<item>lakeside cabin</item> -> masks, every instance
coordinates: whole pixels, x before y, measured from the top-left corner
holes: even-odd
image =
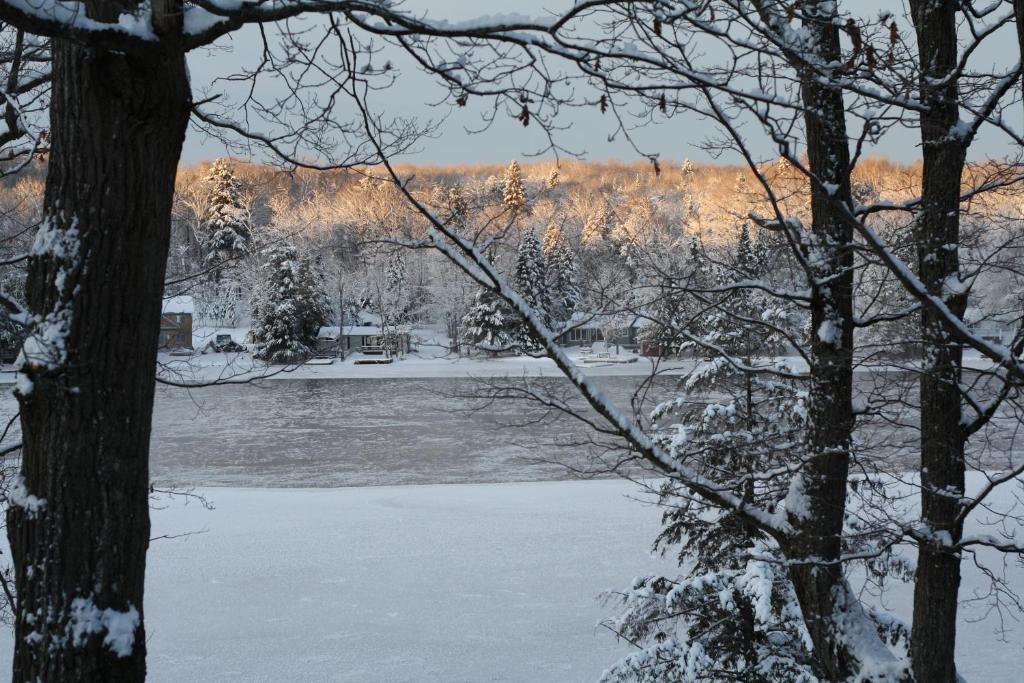
[[[381,353],[386,345],[386,341],[390,340],[392,348],[389,349],[392,354],[405,355],[411,350],[411,335],[406,332],[389,331],[386,335],[380,325],[347,325],[340,328],[336,326],[325,326],[320,328],[317,341],[317,352],[324,354],[339,352],[343,355],[354,353]]]
[[[1011,345],[1020,326],[1019,320],[1010,320],[1010,321],[994,319],[990,319],[979,322],[969,324],[972,333],[987,341],[1006,346]]]
[[[194,302],[192,296],[176,296],[163,299],[160,323],[159,344],[158,349],[167,351],[193,348],[192,339],[194,308]]]
[[[641,346],[639,339],[640,333],[646,324],[645,320],[635,316],[632,320],[619,320],[609,324],[608,318],[588,313],[577,312],[565,326],[565,330],[558,336],[556,341],[563,347],[591,346],[596,342],[606,342],[610,345],[617,345],[630,350],[637,349]],[[606,334],[610,339],[605,339]]]

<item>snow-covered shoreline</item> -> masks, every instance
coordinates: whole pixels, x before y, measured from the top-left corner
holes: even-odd
[[[257,378],[276,379],[359,379],[402,378],[417,379],[436,378],[528,376],[535,377],[564,377],[563,373],[549,357],[505,356],[497,357],[444,355],[438,350],[436,356],[428,352],[414,353],[388,364],[363,365],[354,363],[358,355],[324,365],[310,363],[297,366],[269,366],[253,360],[248,354],[206,354],[183,358],[160,354],[161,378],[183,382],[210,381],[216,379],[244,380]],[[587,376],[611,376],[644,377],[656,372],[667,375],[683,375],[703,361],[677,358],[661,359],[640,356],[626,351],[610,353],[608,358],[587,356],[572,348],[569,355]],[[895,361],[890,365],[875,363],[854,368],[856,373],[868,373],[912,365],[912,361]],[[967,368],[989,368],[992,364],[972,353],[965,357],[964,364]],[[793,371],[807,371],[807,365],[800,357],[785,359]]]
[[[404,378],[413,379],[523,376],[538,377],[564,377],[551,358],[522,355],[504,355],[493,357],[478,353],[466,356],[449,353],[450,340],[437,330],[414,329],[418,350],[384,364],[357,364],[360,354],[322,364],[316,361],[294,366],[270,365],[254,359],[250,353],[202,352],[217,335],[229,335],[238,344],[245,345],[250,329],[246,327],[196,327],[193,331],[193,345],[196,350],[185,355],[162,352],[158,354],[158,376],[164,381],[189,385],[221,381],[241,382],[255,380],[387,379]],[[693,369],[700,361],[688,358],[650,358],[616,346],[606,347],[599,341],[592,350],[581,347],[566,348],[568,355],[589,376],[646,377],[654,371],[668,375],[682,375]],[[910,366],[914,361],[898,360],[889,365],[874,359],[870,365],[855,367],[855,373],[874,372],[887,367]],[[990,368],[992,363],[969,351],[963,359],[966,368]],[[17,376],[12,367],[0,367],[0,384],[14,384]],[[807,371],[807,364],[802,358],[796,356],[785,359],[791,369],[798,372]],[[755,359],[754,364],[769,364],[773,359]]]
[[[562,373],[550,359],[525,356],[508,356],[495,358],[442,356],[432,357],[413,354],[386,364],[355,364],[355,357],[334,361],[330,364],[309,363],[297,366],[270,366],[254,361],[247,355],[206,354],[189,358],[178,358],[161,355],[161,378],[186,382],[226,378],[237,379],[265,378],[270,379],[318,379],[439,378],[521,376],[562,377]],[[588,375],[647,376],[654,367],[650,359],[623,354],[624,358],[633,358],[635,362],[596,361],[580,365]],[[678,373],[693,367],[692,361],[671,361],[658,364],[658,368]]]
[[[550,359],[524,356],[511,356],[494,358],[474,357],[426,357],[411,355],[388,364],[363,365],[354,363],[352,358],[334,361],[328,365],[310,363],[296,366],[268,365],[255,361],[247,354],[229,354],[213,353],[182,357],[161,353],[158,358],[160,379],[174,383],[193,384],[217,381],[356,379],[406,378],[410,379],[523,376],[540,377],[563,377],[562,373]],[[660,360],[634,356],[635,362],[593,360],[579,365],[587,376],[648,377],[653,370],[666,375],[683,375],[695,366],[695,360],[664,359]],[[0,384],[15,384],[16,373],[8,367],[0,370]],[[978,358],[967,357],[965,368],[987,368],[990,364]],[[854,371],[860,373],[874,372],[878,367],[861,366]],[[793,358],[795,371],[805,369],[805,364]]]

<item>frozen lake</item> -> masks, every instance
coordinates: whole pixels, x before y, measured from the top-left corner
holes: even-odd
[[[290,487],[314,487],[559,480],[575,476],[571,470],[603,471],[618,456],[588,442],[596,435],[577,421],[545,410],[532,402],[507,397],[484,401],[472,396],[495,391],[483,382],[526,387],[522,378],[473,379],[464,377],[341,379],[282,379],[188,390],[159,385],[153,433],[152,472],[155,481],[167,485]],[[858,436],[862,454],[899,468],[913,467],[918,436],[914,428],[893,426],[894,420],[861,418]],[[1003,468],[1019,457],[1021,446],[1015,419],[1007,414],[997,431],[976,434],[968,446],[975,466]],[[914,401],[914,378],[881,380],[878,373],[860,372],[855,376],[859,403],[873,404],[881,391]],[[624,410],[632,410],[631,399],[643,376],[596,376],[591,379]],[[585,405],[564,377],[530,377],[529,386],[584,410]],[[644,396],[642,412],[647,414],[656,401],[678,395],[678,377],[662,376]],[[913,417],[902,417],[899,424],[913,423]]]
[[[153,481],[162,486],[319,487],[560,480],[575,477],[573,470],[607,470],[595,457],[614,459],[603,446],[588,443],[595,435],[577,421],[554,415],[531,402],[506,398],[484,401],[472,395],[493,390],[480,381],[524,387],[521,373],[516,379],[452,377],[289,378],[187,389],[158,385],[154,421],[151,464]],[[906,426],[893,426],[913,422],[912,416],[901,422],[861,419],[858,437],[863,452],[897,468],[913,467],[917,432]],[[976,466],[1002,468],[1021,454],[1019,430],[1012,416],[1004,416],[1000,429],[972,437],[969,450]],[[592,378],[621,408],[631,410],[631,398],[642,376],[612,375]],[[901,394],[912,402],[916,392],[893,382],[880,382],[877,374],[862,372],[856,375],[861,404],[875,401],[867,395],[879,391]],[[585,407],[564,377],[530,377],[530,387],[564,397],[573,407]],[[643,413],[649,411],[655,400],[676,395],[677,377],[664,376],[647,396]],[[9,393],[0,404],[0,412],[11,416],[17,405]]]
[[[485,404],[467,395],[481,387],[468,378],[271,380],[255,384],[228,385],[189,390],[159,386],[152,444],[152,472],[154,480],[165,484],[288,487],[322,487],[434,483],[473,483],[564,479],[570,475],[565,466],[555,462],[585,466],[588,452],[577,445],[587,432],[572,420],[546,418],[545,411],[521,401],[499,400]],[[596,381],[625,408],[639,377],[602,377]],[[546,388],[566,389],[569,384],[560,378],[530,380]],[[505,426],[529,424],[527,429]]]

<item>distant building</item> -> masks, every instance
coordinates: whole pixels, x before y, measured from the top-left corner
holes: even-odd
[[[322,326],[318,335],[317,351],[323,353],[339,351],[344,355],[355,353],[381,353],[386,350],[394,354],[407,354],[411,347],[410,333],[390,330],[385,333],[379,325],[347,325],[341,328],[334,326]]]
[[[641,339],[639,346],[639,352],[641,356],[660,358],[668,356],[668,348],[658,339]]]
[[[621,317],[617,319],[588,313],[577,312],[566,325],[565,330],[558,336],[556,341],[563,347],[582,346],[591,346],[596,342],[605,341],[605,336],[610,337],[607,341],[609,345],[617,345],[627,348],[635,348],[638,344],[638,335],[646,322],[637,316],[631,319]]]
[[[603,333],[592,320],[571,320],[567,325],[567,329],[559,335],[556,341],[563,347],[580,346],[591,346],[595,342],[603,340]]]
[[[192,296],[175,296],[163,300],[160,323],[159,346],[160,350],[192,349],[192,333],[194,309],[194,304]]]
[[[1010,345],[1013,341],[1019,329],[1019,325],[1018,321],[1013,321],[985,320],[987,321],[977,323],[970,325],[971,332],[976,335],[987,341],[1002,345]]]

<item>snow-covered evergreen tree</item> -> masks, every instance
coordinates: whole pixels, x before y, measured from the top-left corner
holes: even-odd
[[[27,328],[12,321],[10,315],[0,315],[0,353],[13,357],[21,347],[27,336]],[[23,305],[25,300],[25,270],[17,264],[0,269],[0,289],[6,296]]]
[[[522,180],[522,172],[520,166],[516,160],[512,160],[505,173],[502,186],[502,201],[504,206],[514,213],[521,211],[526,206],[526,196]]]
[[[549,316],[552,321],[563,322],[569,320],[579,304],[582,298],[577,279],[577,260],[563,233],[557,224],[551,223],[545,233],[543,243],[543,254],[546,265],[548,309]]]
[[[590,212],[585,219],[581,234],[581,247],[585,250],[599,250],[603,247],[608,247],[610,236],[614,226],[614,216],[606,197],[602,197],[601,201]]]
[[[542,253],[546,261],[549,260],[563,238],[563,234],[559,225],[552,221],[547,227],[544,233],[542,241]]]
[[[693,682],[736,681],[763,683],[774,681],[816,681],[808,638],[785,564],[773,542],[731,509],[718,508],[693,496],[670,480],[658,490],[665,507],[664,528],[654,545],[663,553],[675,550],[681,571],[677,576],[643,576],[622,593],[625,612],[607,624],[641,649],[617,662],[604,676],[609,681]],[[721,294],[710,320],[683,335],[699,339],[703,362],[686,377],[683,396],[659,405],[651,414],[656,441],[676,459],[721,481],[732,481],[733,493],[768,509],[800,504],[799,491],[790,492],[783,481],[749,475],[798,464],[805,431],[806,393],[795,380],[745,370],[754,358],[786,349],[787,337],[795,335],[800,321],[784,312],[774,313],[752,291],[740,289]],[[705,277],[713,273],[719,284],[758,277],[755,251],[748,230],[741,228],[730,278],[724,267],[711,268],[695,247],[693,269]],[[775,369],[787,370],[783,360],[774,358]],[[767,313],[771,326],[761,323]]]
[[[473,304],[462,320],[463,342],[475,348],[491,352],[510,350],[517,346],[519,336],[520,320],[501,297],[487,289],[482,289],[476,294]]]
[[[393,326],[409,322],[409,307],[408,276],[404,250],[396,248],[387,258],[384,281],[387,304],[381,312],[383,322],[387,326]]]
[[[219,263],[244,256],[251,250],[252,236],[248,213],[240,203],[240,184],[232,168],[226,159],[218,159],[211,166],[206,180],[210,188],[209,205],[202,224],[203,232],[202,240],[205,257],[209,263]]]
[[[252,234],[248,212],[240,203],[240,184],[232,168],[225,159],[218,159],[212,165],[205,179],[209,192],[207,209],[200,224],[200,246],[207,266],[211,266],[209,280],[199,283],[197,291],[198,319],[204,324],[218,326],[235,326],[244,315],[249,294],[252,290],[252,274],[245,259],[253,252]]]
[[[681,166],[681,177],[679,188],[681,195],[681,203],[686,224],[699,226],[701,219],[701,202],[696,180],[696,166],[687,158]]]
[[[549,315],[550,305],[547,288],[547,271],[541,243],[534,230],[525,232],[520,242],[512,278],[512,285],[520,295],[537,313],[547,325],[550,321]],[[536,350],[540,345],[539,340],[535,339],[525,326],[520,325],[520,345],[523,350]]]
[[[449,189],[446,197],[446,201],[448,212],[448,223],[458,229],[462,229],[467,225],[469,218],[469,208],[463,191],[460,186],[456,186]]]
[[[253,341],[257,344],[256,358],[278,363],[295,363],[307,359],[313,352],[320,327],[328,321],[330,313],[321,275],[313,263],[299,255],[295,247],[286,243],[268,248],[262,271],[262,278],[255,290],[251,301]]]
[[[773,297],[756,288],[734,286],[738,282],[756,282],[765,280],[769,274],[768,254],[762,239],[752,240],[748,223],[740,224],[736,247],[731,256],[731,263],[712,261],[696,242],[691,243],[692,282],[721,291],[713,294],[704,294],[698,305],[704,313],[690,327],[692,339],[683,344],[697,355],[716,356],[725,353],[744,358],[782,355],[792,346],[792,342],[802,338],[803,317],[791,302]]]
[[[553,189],[557,188],[560,184],[560,177],[559,172],[557,168],[554,168],[549,174],[546,179],[545,184],[548,189]]]

